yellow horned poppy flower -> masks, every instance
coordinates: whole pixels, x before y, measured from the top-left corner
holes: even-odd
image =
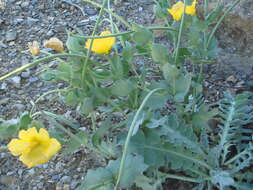
[[[58,52],[63,52],[64,50],[63,42],[57,38],[55,37],[51,38],[50,39],[45,41],[44,43],[44,47],[46,48],[50,48]]]
[[[185,6],[183,2],[182,1],[178,1],[177,3],[173,5],[171,9],[168,9],[168,11],[172,16],[174,20],[179,21],[181,18],[183,14],[184,10],[184,6]]]
[[[29,50],[31,54],[35,56],[39,54],[40,52],[39,43],[36,41],[32,41],[34,42],[29,42],[28,45]]]
[[[185,13],[189,15],[194,16],[196,13],[196,8],[197,0],[194,0],[190,6],[186,6],[186,8]]]
[[[178,1],[177,3],[173,5],[171,9],[168,9],[168,11],[172,16],[174,20],[179,21],[181,18],[183,14],[184,10],[185,7],[185,9],[185,13],[189,15],[194,16],[196,13],[196,8],[197,0],[194,0],[191,5],[184,7],[186,6],[185,5],[182,1]]]
[[[108,54],[112,48],[115,43],[115,37],[107,37],[109,38],[94,39],[93,42],[91,49],[91,51],[95,52],[96,53],[104,54]],[[102,36],[111,35],[111,32],[109,31],[104,31],[99,35]],[[92,39],[88,39],[86,43],[86,46],[84,47],[88,48],[90,47]]]
[[[7,146],[11,153],[15,156],[20,156],[19,159],[21,161],[28,167],[30,168],[40,164],[43,164],[49,161],[50,158],[58,152],[61,148],[61,144],[55,139],[50,137],[48,133],[45,129],[41,128],[38,133],[35,127],[31,128],[27,129],[29,130],[21,130],[19,133],[19,139],[12,139],[8,145]]]

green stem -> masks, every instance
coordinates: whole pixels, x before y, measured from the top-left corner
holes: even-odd
[[[53,119],[48,116],[49,117],[47,117],[50,122],[56,127],[57,127],[61,130],[65,132],[67,134],[72,138],[74,139],[79,143],[81,144],[79,145],[85,146],[83,145],[87,146],[87,144],[83,144],[85,143],[77,136],[68,130],[66,129],[61,125]]]
[[[100,39],[105,38],[114,37],[130,34],[136,32],[134,31],[127,31],[125,32],[121,32],[113,34],[101,36],[86,36],[78,35],[70,33],[69,35],[80,39]],[[147,27],[147,29],[152,31],[159,30],[166,30],[177,31],[177,30],[171,27]]]
[[[204,64],[202,62],[200,65],[200,70],[198,78],[198,83],[201,83],[201,79],[202,77]]]
[[[130,127],[129,130],[124,147],[122,156],[120,164],[119,171],[117,178],[117,181],[114,190],[117,190],[120,184],[120,181],[123,174],[123,171],[126,159],[128,148],[130,141],[130,137],[131,139],[133,131],[135,127],[135,125],[136,123],[140,113],[144,107],[146,103],[152,94],[156,92],[156,91],[163,90],[162,88],[158,88],[149,92],[147,96],[144,99],[142,103],[136,113],[134,117]]]
[[[233,117],[235,113],[235,103],[234,100],[231,104],[231,105],[229,109],[228,116],[226,120],[224,125],[223,132],[220,138],[221,138],[220,141],[219,146],[218,153],[217,157],[220,158],[221,155],[223,159],[222,160],[222,165],[224,162],[225,158],[224,158],[225,156],[222,151],[224,147],[228,137],[230,128],[230,125],[233,119]]]
[[[107,180],[102,183],[97,184],[91,187],[89,187],[85,190],[96,190],[100,187],[103,187],[111,183],[113,183],[113,180],[111,179],[109,180]]]
[[[160,176],[161,174],[164,179],[168,178],[180,180],[190,182],[197,183],[201,183],[201,180],[195,178],[189,177],[180,176],[172,174],[169,174],[165,173],[167,174],[160,172],[159,171]]]
[[[0,76],[0,81],[5,80],[5,79],[17,74],[25,70],[38,64],[55,58],[62,57],[78,57],[82,58],[86,57],[84,55],[76,54],[63,53],[61,54],[57,54],[53,55],[38,59],[33,62],[22,66],[13,71],[12,71],[9,73],[1,77]]]
[[[42,115],[43,114],[53,118],[59,121],[61,121],[65,124],[69,126],[73,129],[78,131],[80,127],[80,126],[75,124],[62,116],[55,114],[51,112],[45,111],[41,112],[37,112],[32,115],[32,119],[33,118],[38,115]]]
[[[35,102],[36,103],[37,103],[46,96],[48,96],[50,94],[61,92],[61,93],[66,92],[67,92],[71,89],[54,89],[56,90],[52,90],[45,93],[38,98]]]
[[[226,166],[230,164],[239,158],[248,151],[246,150],[244,150],[244,151],[235,156],[229,160],[224,163],[225,166],[226,164]]]
[[[81,146],[84,146],[94,151],[103,155],[104,155],[104,152],[99,152],[101,151],[89,145],[88,143],[84,144],[83,140],[81,139],[77,136],[68,130],[64,128],[64,127],[49,116],[47,116],[48,115],[44,112],[42,112],[40,113],[46,115],[49,121],[55,126],[59,128],[61,130],[68,134],[71,138],[75,139],[78,143],[80,143]]]
[[[131,25],[121,17],[109,10],[104,8],[104,11],[116,18],[117,20],[121,22],[128,27],[131,28]],[[87,2],[97,7],[102,8],[104,7],[99,4],[91,0],[80,0],[86,2]]]
[[[115,33],[114,29],[114,25],[112,16],[113,15],[109,14],[109,19],[110,17],[109,21],[110,19],[111,29],[112,33]],[[108,0],[107,7],[110,12],[111,10],[110,5],[110,1],[112,0]]]
[[[216,31],[220,25],[221,23],[229,12],[242,0],[237,0],[228,8],[227,9],[223,15],[218,21],[212,31],[208,39],[206,47],[208,48],[214,35]]]
[[[94,39],[92,39],[88,50],[87,53],[85,61],[83,66],[81,78],[81,82],[84,83],[84,78],[87,70],[88,62],[89,58],[91,54],[91,50],[93,43]],[[107,0],[103,0],[103,4],[99,13],[99,15],[94,28],[92,34],[92,36],[94,36],[97,30],[99,24],[102,17],[102,16],[105,6]]]
[[[183,28],[185,16],[185,10],[186,6],[184,6],[184,13],[183,13],[180,25],[180,27],[177,41],[177,45],[175,51],[175,64],[178,65],[177,63],[179,54],[179,51],[181,40]],[[184,5],[186,5],[186,0],[184,0]]]
[[[209,0],[204,0],[204,15],[207,16],[208,14],[209,1],[208,3]]]
[[[95,112],[92,112],[91,114],[92,128],[92,129],[95,133],[96,129],[96,122],[95,124],[96,120],[96,117]]]
[[[36,100],[34,103],[36,104],[37,103],[46,96],[50,94],[61,92],[66,92],[69,90],[67,89],[54,89],[56,90],[52,90],[47,92],[43,94],[37,99]],[[30,115],[32,115],[34,108],[35,110],[35,105],[33,105],[32,109],[31,107]]]

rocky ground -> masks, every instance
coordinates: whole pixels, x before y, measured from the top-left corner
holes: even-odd
[[[89,34],[94,25],[98,13],[97,9],[84,2],[57,0],[0,0],[0,34],[0,76],[5,74],[14,69],[31,62],[32,58],[27,51],[27,43],[31,41],[36,40],[42,44],[44,40],[48,39],[53,36],[65,41],[67,36],[65,29],[72,31],[81,30],[85,34]],[[223,26],[219,31],[220,46],[222,50],[217,64],[206,69],[208,73],[208,78],[205,84],[206,88],[212,89],[208,95],[210,100],[218,98],[224,89],[230,89],[236,92],[246,90],[250,90],[253,86],[253,62],[252,29],[243,27],[241,24],[247,22],[252,24],[253,14],[252,9],[253,3],[249,2],[244,5],[246,8],[238,7],[240,8],[236,15],[227,19]],[[58,189],[71,190],[76,188],[88,169],[95,168],[103,163],[97,156],[83,149],[71,155],[62,157],[60,154],[48,163],[41,166],[30,169],[25,168],[17,159],[7,152],[0,152],[0,190],[35,190],[44,189],[49,190]],[[0,118],[7,119],[14,118],[26,110],[30,110],[34,101],[42,94],[52,89],[60,88],[65,84],[50,84],[40,81],[38,75],[46,66],[46,64],[22,72],[18,75],[0,83]],[[154,24],[155,20],[155,16],[152,12],[153,7],[152,0],[118,0],[117,4],[112,6],[113,10],[118,14],[126,18],[130,22],[134,21],[140,24],[147,25]],[[56,113],[65,114],[66,110],[64,105],[60,102],[50,101],[45,100],[39,104],[41,109],[49,109]],[[237,21],[231,26],[233,19]]]

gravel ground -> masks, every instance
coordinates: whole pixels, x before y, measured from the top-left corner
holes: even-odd
[[[83,2],[79,3],[72,1],[82,7],[80,9],[64,1],[56,0],[6,0],[5,8],[0,6],[0,76],[14,69],[31,62],[32,58],[26,50],[28,42],[35,40],[41,42],[53,36],[65,41],[66,37],[65,29],[72,31],[80,30],[89,35],[97,17],[98,10],[90,5]],[[65,156],[58,155],[48,163],[41,166],[30,169],[25,168],[17,159],[7,152],[0,152],[0,190],[38,190],[42,189],[51,190],[55,189],[59,190],[64,189],[64,190],[75,189],[79,184],[80,180],[85,174],[88,169],[100,166],[104,163],[98,156],[84,149],[80,149],[79,151],[71,155]],[[38,75],[45,64],[26,71],[1,83],[0,84],[0,118],[8,119],[14,118],[26,110],[30,110],[32,106],[31,102],[35,101],[42,94],[52,89],[64,87],[64,83],[52,84],[46,83],[39,80]],[[206,72],[208,72],[208,78],[205,83],[205,88],[210,89],[207,96],[210,101],[215,101],[221,96],[221,92],[226,89],[230,89],[236,92],[248,89],[253,85],[253,78],[252,72],[246,66],[247,74],[243,71],[230,72],[225,72],[219,65],[206,68]],[[129,22],[133,21],[145,25],[154,24],[155,18],[152,12],[152,0],[126,0],[122,1],[118,0],[118,4],[113,6],[113,10],[118,14],[126,18]],[[49,109],[56,113],[65,114],[67,107],[60,102],[45,100],[39,104],[41,109]],[[231,58],[224,50],[224,56],[219,58],[218,62]],[[71,113],[75,110],[68,109]],[[249,62],[248,58],[245,62]]]

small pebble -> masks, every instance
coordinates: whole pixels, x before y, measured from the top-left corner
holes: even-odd
[[[17,36],[17,32],[13,31],[9,31],[8,33],[7,31],[5,38],[7,43],[8,42],[16,40]]]

